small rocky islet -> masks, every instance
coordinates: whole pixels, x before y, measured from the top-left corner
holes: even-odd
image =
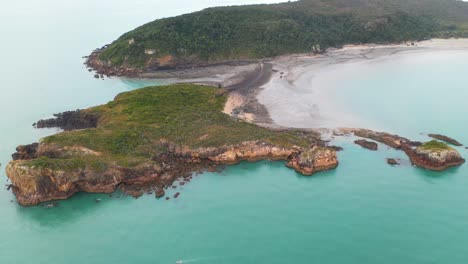
[[[434,140],[424,143],[408,139],[400,136],[382,132],[378,132],[366,129],[341,129],[340,133],[347,134],[353,134],[358,137],[374,140],[397,150],[402,150],[408,157],[413,165],[422,168],[435,171],[443,171],[453,167],[461,166],[466,161],[457,150],[440,141]],[[363,140],[357,141],[361,143],[355,143],[369,149],[374,150],[375,148],[374,142]],[[397,165],[400,163],[393,159],[387,159],[387,163],[391,165]]]

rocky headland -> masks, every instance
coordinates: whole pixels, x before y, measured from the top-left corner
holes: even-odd
[[[117,39],[92,53],[88,58],[87,64],[101,75],[111,75],[135,77],[145,73],[175,69],[204,67],[220,64],[250,62],[289,54],[308,53],[319,54],[330,48],[338,48],[348,44],[363,43],[395,43],[408,42],[408,46],[415,46],[415,41],[439,37],[456,37],[466,36],[466,27],[468,5],[460,1],[425,0],[423,5],[420,0],[410,0],[398,2],[388,0],[370,1],[348,1],[340,2],[300,0],[285,3],[261,5],[236,6],[211,8],[188,14],[156,20],[145,24],[126,33]],[[431,13],[432,19],[428,20],[426,15]]]
[[[185,84],[161,87],[149,87],[118,95],[113,101],[101,106],[56,115],[56,118],[38,122],[43,127],[57,126],[68,130],[43,139],[38,143],[18,147],[6,169],[12,185],[12,189],[21,205],[28,206],[52,200],[66,199],[77,192],[110,193],[120,188],[126,193],[136,196],[153,191],[158,198],[164,196],[164,189],[172,187],[175,181],[181,179],[183,183],[190,181],[193,173],[238,163],[242,161],[277,160],[286,161],[288,166],[305,175],[335,168],[339,165],[335,149],[320,139],[320,134],[312,130],[274,129],[263,128],[231,117],[221,112],[227,98],[226,93],[218,88]]]
[[[164,195],[164,189],[170,187],[177,180],[189,181],[192,173],[224,165],[232,165],[244,161],[252,162],[262,160],[281,160],[288,161],[288,166],[305,175],[312,175],[313,173],[336,168],[338,164],[335,150],[324,147],[314,146],[310,148],[293,147],[289,148],[278,146],[262,141],[249,141],[235,145],[209,148],[201,148],[193,150],[177,146],[167,142],[160,142],[160,147],[164,149],[162,153],[153,157],[151,161],[140,164],[134,167],[127,167],[111,163],[105,166],[100,167],[77,160],[70,160],[66,163],[61,165],[54,163],[53,159],[61,159],[80,156],[99,157],[101,153],[82,147],[62,147],[43,143],[39,145],[36,153],[31,156],[32,160],[24,159],[19,159],[9,163],[6,170],[12,184],[12,188],[20,204],[27,206],[53,200],[65,199],[77,192],[104,193],[113,193],[119,186],[125,192],[134,196],[138,196],[149,191],[154,191],[156,196],[160,197]]]
[[[82,110],[78,110],[55,115],[55,118],[39,121],[37,127],[61,127],[64,131],[35,143],[18,147],[6,169],[7,175],[11,181],[11,187],[21,205],[28,206],[54,200],[66,199],[77,192],[110,193],[119,188],[125,193],[136,197],[150,192],[159,198],[165,196],[167,188],[177,188],[176,181],[182,186],[190,181],[194,173],[211,170],[245,161],[273,160],[285,161],[287,166],[304,175],[311,175],[315,173],[336,168],[339,164],[337,153],[342,148],[328,145],[319,131],[308,129],[269,128],[254,125],[221,112],[227,101],[227,92],[220,88],[190,84],[180,84],[160,87],[148,87],[117,95],[115,99],[107,104]],[[355,143],[372,150],[378,150],[377,142],[404,151],[414,165],[426,169],[440,171],[462,164],[466,162],[456,150],[439,141],[418,142],[396,135],[364,129],[343,128],[335,132],[335,136],[352,135],[362,138]],[[389,159],[388,164],[397,164],[396,160]]]

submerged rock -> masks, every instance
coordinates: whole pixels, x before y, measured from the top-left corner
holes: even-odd
[[[396,165],[400,165],[400,164],[397,160],[392,158],[388,158],[387,161],[388,164],[393,166]]]
[[[369,141],[362,139],[354,141],[355,144],[359,145],[364,148],[374,151],[376,151],[378,150],[378,146],[377,143]]]
[[[47,209],[53,208],[59,205],[57,204],[59,203],[54,202],[53,203],[49,203],[44,205],[43,207]]]

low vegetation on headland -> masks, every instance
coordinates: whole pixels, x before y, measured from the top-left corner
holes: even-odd
[[[74,124],[63,120],[65,116],[82,128],[84,123],[94,127],[62,132],[45,138],[39,143],[18,147],[13,160],[7,167],[7,173],[12,182],[12,187],[20,203],[24,205],[32,205],[45,201],[56,199],[65,199],[77,191],[96,192],[112,192],[119,186],[129,189],[136,186],[156,191],[159,195],[179,177],[191,177],[192,172],[224,164],[233,164],[243,160],[252,161],[267,159],[287,161],[289,166],[306,175],[311,175],[316,172],[335,168],[338,164],[335,150],[326,146],[317,132],[291,129],[279,131],[262,128],[222,113],[227,96],[224,90],[218,88],[189,84],[182,84],[160,87],[148,87],[117,95],[115,99],[107,104],[75,112],[67,112],[63,115],[56,115],[55,119],[37,122],[42,126],[49,124],[71,128]],[[85,121],[89,119],[98,121],[95,123]]]
[[[278,160],[286,161],[288,166],[305,175],[311,175],[317,172],[336,168],[338,164],[337,151],[339,147],[328,146],[321,138],[321,134],[315,131],[294,129],[272,130],[234,118],[221,112],[228,96],[223,89],[191,84],[169,85],[171,86],[149,87],[117,95],[113,101],[97,107],[58,114],[52,119],[39,121],[36,126],[41,127],[58,126],[69,130],[44,138],[40,142],[18,147],[6,169],[13,191],[21,205],[33,205],[50,200],[65,199],[79,191],[105,193],[113,192],[119,187],[127,193],[136,196],[153,191],[158,198],[164,196],[167,188],[173,185],[174,181],[181,179],[183,184],[191,179],[193,173],[224,165],[236,164],[241,161]],[[432,170],[441,170],[460,165],[465,162],[458,152],[441,142],[433,141],[424,144],[386,133],[362,129],[343,129],[344,134],[351,133],[358,137],[370,139],[404,151],[414,165]],[[363,140],[358,142],[372,149],[377,149],[377,143]]]
[[[420,146],[421,149],[427,150],[440,151],[449,150],[454,149],[450,147],[445,143],[436,140],[432,140],[430,141],[425,143]]]
[[[372,0],[368,1],[354,0],[302,0],[279,4],[240,6],[209,8],[198,12],[174,17],[155,20],[125,34],[92,56],[90,66],[96,69],[102,67],[154,70],[182,66],[202,65],[219,62],[268,58],[280,55],[295,53],[319,53],[330,47],[340,47],[346,44],[375,43],[390,43],[406,41],[414,41],[432,38],[463,37],[468,36],[468,3],[452,0]]]

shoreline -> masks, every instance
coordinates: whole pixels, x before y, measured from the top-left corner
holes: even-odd
[[[316,100],[309,102],[308,111],[282,111],[288,107],[283,98],[295,95],[291,92],[298,88],[311,87],[310,81],[304,81],[300,78],[310,78],[307,73],[322,71],[333,66],[387,58],[405,52],[418,52],[430,50],[440,50],[451,49],[455,50],[468,48],[468,39],[452,39],[433,39],[417,42],[403,42],[405,43],[345,45],[341,48],[330,48],[319,54],[312,53],[290,54],[262,60],[229,61],[210,64],[201,64],[196,67],[189,66],[177,68],[145,72],[137,72],[130,70],[127,76],[124,71],[121,75],[108,69],[101,73],[97,72],[98,76],[107,75],[132,79],[138,78],[145,79],[158,79],[171,83],[192,83],[226,88],[229,94],[227,103],[223,112],[234,117],[263,126],[282,128],[286,127],[303,128],[324,128],[348,126],[353,126],[353,122],[346,123],[342,120],[356,118],[346,113],[334,114],[333,101],[319,89],[311,89],[307,92],[314,92]],[[99,54],[99,50],[92,53],[85,63],[90,71],[95,69],[91,59]],[[290,118],[293,112],[296,117],[295,122],[302,120],[316,120],[307,124],[292,125]],[[337,118],[336,116],[345,116],[345,118]],[[360,126],[367,127],[367,123]]]
[[[94,168],[88,159],[79,163],[66,163],[86,155],[91,161],[95,156],[98,161],[102,153],[87,145],[58,147],[49,143],[19,146],[12,162],[7,165],[7,175],[12,181],[11,187],[21,205],[33,205],[50,200],[65,199],[79,191],[111,193],[119,186],[128,194],[136,196],[149,191],[154,192],[157,197],[164,196],[164,189],[172,187],[178,176],[182,176],[185,182],[190,179],[191,173],[219,166],[235,164],[240,161],[275,160],[284,160],[299,173],[310,176],[315,172],[337,168],[339,162],[336,153],[341,147],[329,146],[329,141],[322,139],[328,132],[338,137],[351,135],[376,141],[395,149],[402,150],[414,166],[436,171],[441,171],[464,164],[465,160],[457,150],[439,142],[416,142],[400,136],[368,129],[342,129],[335,135],[331,129],[307,129],[307,125],[297,128],[281,124],[269,116],[269,105],[262,102],[262,97],[271,87],[272,83],[294,86],[295,82],[311,71],[311,67],[316,69],[329,65],[338,65],[352,61],[366,61],[392,55],[409,50],[423,50],[424,46],[406,47],[390,47],[346,47],[340,50],[332,50],[320,55],[290,55],[271,61],[241,66],[237,72],[217,77],[230,84],[219,88],[198,86],[199,89],[212,89],[213,98],[227,97],[217,105],[223,107],[218,110],[238,119],[243,119],[256,124],[255,131],[267,128],[272,132],[276,129],[292,132],[310,143],[301,147],[271,144],[270,139],[246,140],[249,134],[245,134],[237,144],[228,144],[224,133],[219,141],[222,146],[210,146],[203,148],[192,148],[188,145],[182,145],[160,138],[155,147],[162,151],[148,162],[144,162],[136,167],[117,166],[115,162],[107,164],[108,160],[101,161],[105,166]],[[82,114],[90,113],[84,110],[56,116],[58,120],[46,120],[37,123],[45,127],[63,124],[70,125],[68,121],[72,120],[77,124],[77,128],[88,127],[92,129],[99,125],[96,118]],[[197,142],[209,139],[210,134],[205,132],[194,138]],[[57,162],[62,162],[71,178],[61,178],[65,170],[60,167]],[[44,183],[43,171],[41,166],[45,166],[50,182]],[[30,186],[47,186],[47,192],[40,192]],[[199,76],[198,83],[210,84],[207,80],[213,76],[203,78]],[[86,181],[74,181],[85,174]],[[110,182],[107,175],[119,175]],[[175,81],[196,82],[189,79],[176,79]],[[145,92],[144,88],[126,94]],[[112,112],[115,105],[110,103],[108,111]],[[150,108],[162,105],[160,100]],[[374,149],[377,143],[363,141],[371,144]],[[233,120],[234,124],[243,124],[237,120]],[[282,100],[289,97],[280,94]],[[195,97],[200,91],[193,90]],[[162,166],[156,166],[151,162],[156,162]],[[295,88],[309,88],[299,85]],[[439,136],[451,141],[449,137]],[[170,91],[179,91],[172,87]],[[151,90],[157,87],[146,87]],[[204,104],[211,101],[203,100]],[[182,140],[185,136],[178,135]],[[264,122],[258,121],[264,118]],[[56,179],[62,179],[59,183]],[[303,121],[307,120],[300,116]]]
[[[468,50],[468,39],[433,39],[412,44],[364,45],[351,45],[345,46],[341,49],[329,49],[326,53],[318,55],[297,54],[280,57],[273,61],[274,68],[278,70],[272,77],[268,83],[262,86],[257,98],[259,102],[266,107],[274,123],[281,126],[299,128],[336,128],[345,126],[354,127],[366,127],[374,129],[383,129],[379,127],[372,127],[368,120],[362,120],[357,116],[342,108],[335,99],[333,94],[340,90],[323,89],[325,85],[332,86],[337,69],[353,69],[358,66],[365,65],[387,59],[410,54],[416,54],[421,52],[453,50]],[[328,80],[333,82],[324,82]]]

